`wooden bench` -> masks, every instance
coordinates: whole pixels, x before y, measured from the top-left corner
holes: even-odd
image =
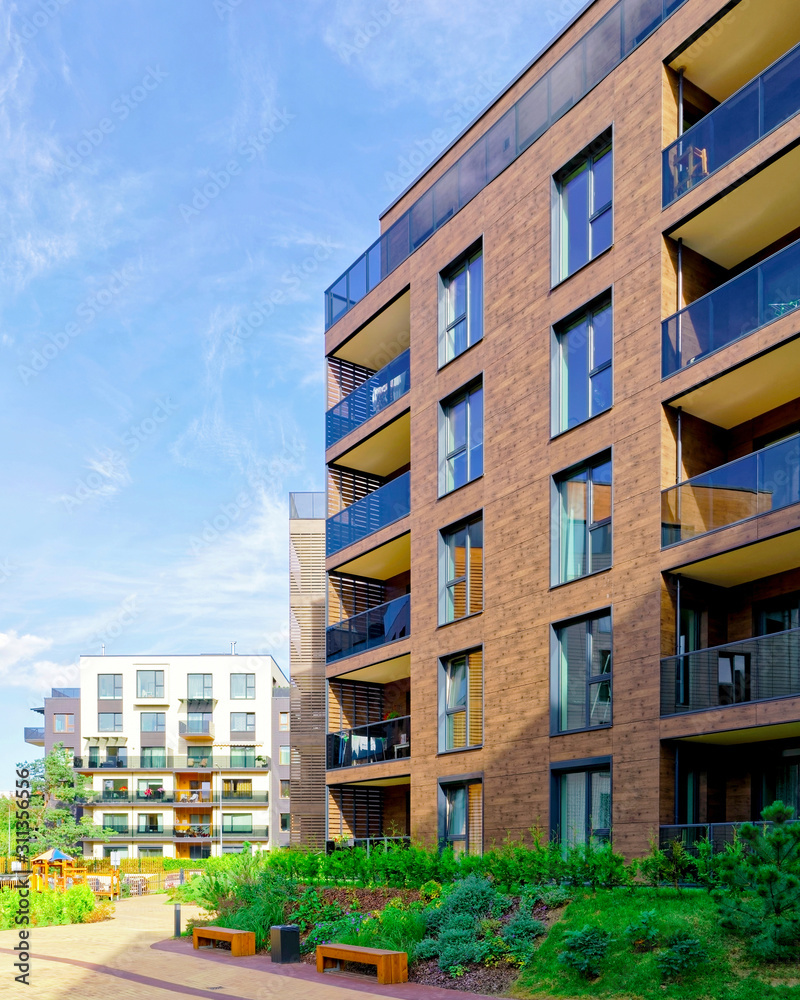
[[[317,971],[322,974],[327,969],[337,966],[342,961],[347,961],[376,966],[378,984],[389,984],[404,983],[408,981],[408,967],[407,953],[352,945],[330,943],[316,946],[316,955]]]
[[[237,957],[251,956],[255,954],[255,936],[254,932],[217,926],[193,927],[193,949],[199,949],[202,943],[209,942],[212,947],[218,947],[217,942],[225,941],[230,943],[232,956]]]

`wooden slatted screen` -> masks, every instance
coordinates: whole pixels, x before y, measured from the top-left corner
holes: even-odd
[[[328,624],[331,625],[384,603],[385,597],[385,586],[382,581],[365,580],[360,578],[331,573],[328,578]]]
[[[330,466],[328,470],[328,516],[335,514],[378,489],[385,483],[384,479],[378,476],[347,469]]]
[[[376,372],[372,369],[338,358],[329,357],[327,360],[328,366],[327,393],[327,404],[328,410],[364,383]]]
[[[483,655],[481,649],[468,654],[468,699],[469,721],[469,746],[481,745],[483,741]]]
[[[382,798],[382,788],[358,788],[350,786],[329,788],[328,807],[328,835],[330,839],[378,837],[383,833]]]
[[[470,854],[481,855],[483,847],[483,806],[482,783],[478,782],[468,785],[468,850]]]
[[[336,732],[381,721],[383,713],[383,688],[379,685],[367,684],[348,681],[330,680],[329,685],[328,708],[328,732]]]

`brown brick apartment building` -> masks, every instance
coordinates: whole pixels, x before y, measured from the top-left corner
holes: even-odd
[[[327,733],[328,839],[418,836],[475,852],[538,825],[569,843],[610,836],[625,853],[644,852],[652,835],[724,836],[779,795],[800,808],[800,142],[800,8],[794,0],[594,0],[381,217],[381,236],[326,293],[328,522]]]

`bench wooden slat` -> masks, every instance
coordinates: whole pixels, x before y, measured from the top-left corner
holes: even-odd
[[[336,942],[317,946],[316,953],[317,971],[321,973],[338,961],[343,960],[376,965],[377,979],[381,985],[408,982],[407,953],[361,946],[338,944]]]
[[[227,941],[231,943],[231,955],[237,957],[251,956],[255,954],[255,936],[254,932],[239,929],[227,928],[212,925],[212,926],[193,928],[193,949],[199,949],[201,941],[210,941],[215,948],[214,941]]]

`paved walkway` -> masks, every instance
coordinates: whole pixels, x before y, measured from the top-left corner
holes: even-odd
[[[268,1000],[279,995],[282,1000],[370,1000],[394,996],[403,1000],[483,1000],[475,995],[412,984],[382,987],[372,982],[317,974],[311,965],[272,966],[268,955],[237,959],[223,951],[195,952],[189,939],[173,940],[173,909],[163,894],[117,901],[115,919],[100,923],[37,928],[30,929],[31,969],[29,994],[22,993],[26,986],[14,981],[13,950],[19,939],[15,930],[0,931],[0,996],[34,996],[39,1000],[63,1000],[68,997],[87,1000],[177,1000],[181,996],[238,1000]],[[197,907],[182,905],[182,920],[199,915]]]

